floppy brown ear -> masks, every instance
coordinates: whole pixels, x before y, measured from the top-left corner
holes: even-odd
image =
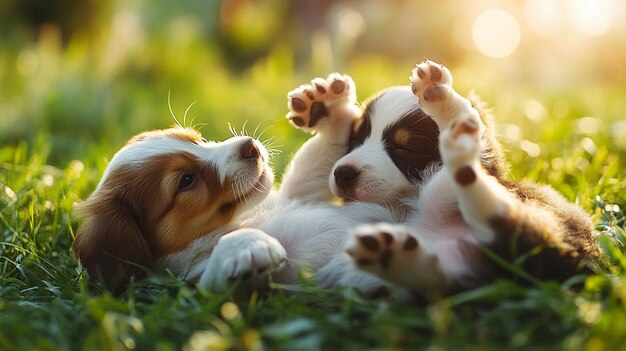
[[[116,293],[121,293],[126,287],[131,277],[142,278],[153,264],[153,257],[149,246],[140,229],[137,215],[129,205],[122,199],[115,195],[96,191],[90,198],[76,207],[75,214],[84,221],[79,226],[73,246],[75,254],[92,279],[102,281],[107,288]]]

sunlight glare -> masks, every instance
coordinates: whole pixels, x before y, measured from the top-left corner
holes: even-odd
[[[569,19],[572,26],[578,31],[583,34],[594,36],[601,35],[607,32],[613,21],[616,10],[616,2],[612,0],[570,0],[567,4]]]
[[[514,17],[504,10],[495,9],[491,9],[483,12],[475,21],[473,25],[472,32],[473,39],[476,46],[480,52],[487,56],[495,58],[503,58],[512,54],[518,46],[520,42],[520,28],[518,23]]]
[[[549,36],[556,33],[558,30],[562,20],[562,14],[560,0],[527,0],[524,6],[524,13],[527,21],[530,27],[536,34],[544,36]]]

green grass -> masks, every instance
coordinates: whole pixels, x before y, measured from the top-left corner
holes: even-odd
[[[246,120],[250,132],[259,124],[283,152],[273,161],[278,174],[306,136],[293,130],[284,119],[286,92],[315,75],[326,75],[328,71],[297,72],[288,49],[279,45],[267,57],[242,71],[230,72],[211,48],[200,46],[197,41],[182,41],[179,46],[151,45],[143,53],[129,57],[114,71],[82,41],[63,51],[43,42],[39,44],[19,44],[0,55],[0,63],[13,65],[23,53],[32,54],[40,61],[36,75],[8,69],[0,74],[0,86],[6,89],[0,100],[4,118],[0,123],[0,246],[0,350],[116,349],[171,350],[182,349],[282,349],[286,350],[387,349],[499,349],[517,347],[606,350],[626,349],[626,268],[624,214],[626,203],[625,152],[623,142],[612,134],[624,110],[624,87],[602,85],[592,97],[577,89],[552,91],[524,82],[512,85],[503,78],[491,78],[477,88],[493,107],[515,176],[550,184],[593,215],[603,246],[614,262],[613,272],[575,278],[563,284],[549,282],[523,287],[512,281],[501,281],[430,304],[407,305],[387,300],[370,300],[349,289],[327,291],[314,285],[275,287],[266,295],[213,294],[169,276],[155,276],[133,284],[122,297],[114,297],[89,283],[70,251],[76,226],[71,217],[72,204],[87,197],[94,188],[108,160],[129,136],[145,129],[166,127],[174,122],[169,115],[167,97],[171,92],[173,109],[180,118],[190,103],[197,100],[189,115],[205,125],[202,130],[206,137],[217,140],[228,137],[228,122],[240,129]],[[353,61],[346,69],[356,80],[361,99],[389,84],[405,84],[411,63],[366,56]],[[452,66],[460,92],[474,88],[476,66]],[[539,107],[539,119],[525,118],[525,113],[537,117],[531,106]],[[596,129],[585,127],[585,122],[595,124]],[[570,288],[582,282],[582,289]]]

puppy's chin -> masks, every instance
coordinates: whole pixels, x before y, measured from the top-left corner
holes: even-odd
[[[335,196],[341,199],[344,203],[357,202],[364,202],[373,203],[389,207],[395,207],[403,199],[408,198],[418,195],[414,187],[409,187],[390,189],[381,189],[375,186],[366,184],[358,184],[354,187],[348,189],[344,189],[333,184],[331,184],[331,190]]]
[[[341,199],[344,203],[357,201],[364,202],[381,203],[382,199],[372,195],[370,191],[366,191],[360,186],[353,187],[345,189],[334,184],[331,184],[331,190],[335,196]]]
[[[261,173],[251,186],[249,191],[237,198],[236,201],[239,204],[235,213],[240,214],[253,208],[258,205],[264,200],[265,200],[271,191],[274,183],[274,175],[272,169],[266,165],[263,169]]]

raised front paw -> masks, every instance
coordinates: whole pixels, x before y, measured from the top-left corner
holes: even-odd
[[[221,238],[213,251],[200,281],[200,285],[209,290],[218,291],[224,290],[232,283],[240,280],[255,284],[262,282],[272,273],[278,271],[287,262],[287,256],[284,248],[276,239],[257,229],[246,228],[235,231],[225,235]]]
[[[325,79],[321,78],[316,78],[311,81],[311,84],[303,85],[295,89],[288,93],[288,105],[289,111],[286,116],[294,126],[307,132],[318,130],[322,127],[327,125],[344,124],[350,125],[358,115],[350,112],[357,108],[355,104],[356,100],[356,89],[353,80],[347,75],[342,75],[334,72]]]

